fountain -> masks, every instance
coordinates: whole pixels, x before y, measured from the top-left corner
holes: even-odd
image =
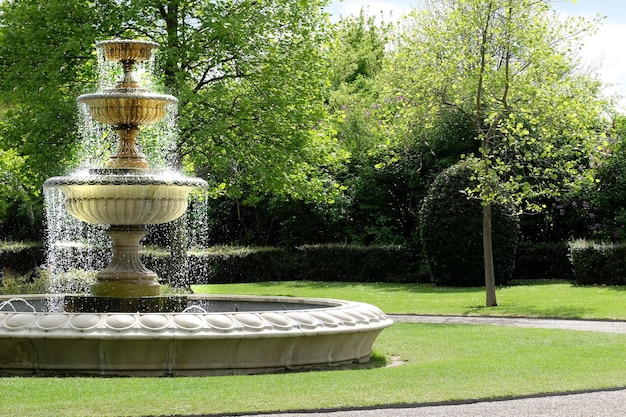
[[[112,258],[108,266],[99,271],[89,294],[54,294],[64,307],[61,311],[49,311],[45,295],[23,295],[0,298],[0,372],[14,374],[55,373],[117,375],[203,375],[256,373],[369,361],[374,340],[382,330],[393,323],[377,308],[368,304],[341,300],[288,297],[264,297],[221,295],[201,296],[161,296],[157,275],[145,267],[141,260],[141,240],[146,232],[146,226],[174,221],[186,212],[189,193],[207,185],[202,179],[152,170],[137,144],[137,138],[142,126],[157,123],[166,116],[167,106],[177,102],[175,97],[143,89],[135,78],[134,68],[137,63],[150,59],[158,44],[144,41],[114,40],[97,43],[97,47],[108,61],[122,64],[123,76],[114,86],[98,93],[81,95],[77,100],[86,105],[93,120],[113,127],[118,137],[118,151],[107,160],[105,168],[93,168],[86,173],[50,178],[43,187],[58,189],[63,193],[65,208],[71,215],[84,222],[108,226],[107,233],[112,243]]]

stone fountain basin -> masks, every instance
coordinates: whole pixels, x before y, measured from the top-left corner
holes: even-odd
[[[188,196],[193,190],[206,187],[206,183],[203,179],[179,176],[159,175],[97,175],[87,174],[50,178],[45,182],[44,187],[61,189],[65,197],[65,205],[68,212],[73,216],[85,222],[96,224],[125,225],[135,225],[158,224],[169,222],[178,218],[186,211],[188,204]]]
[[[287,297],[266,297],[223,295],[201,296],[188,296],[190,305],[201,305],[205,311],[176,313],[82,313],[23,311],[0,311],[0,372],[15,374],[47,373],[152,376],[163,375],[217,375],[262,373],[369,361],[374,340],[382,330],[392,324],[392,320],[374,306],[363,303],[340,300]],[[22,296],[34,305],[41,302],[43,296]]]

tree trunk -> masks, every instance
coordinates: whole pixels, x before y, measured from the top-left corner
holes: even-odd
[[[483,204],[483,244],[484,260],[485,278],[486,300],[486,307],[492,307],[497,306],[495,281],[495,277],[493,257],[492,232],[492,220],[491,203]]]

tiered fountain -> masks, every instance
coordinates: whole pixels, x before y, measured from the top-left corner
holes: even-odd
[[[119,138],[118,152],[110,157],[104,169],[92,169],[86,174],[50,178],[44,187],[60,189],[65,198],[65,207],[71,215],[85,222],[109,226],[107,233],[111,239],[113,256],[109,265],[98,273],[90,294],[63,294],[65,311],[46,311],[43,295],[0,298],[0,373],[75,373],[129,375],[194,375],[252,373],[369,361],[376,336],[392,323],[378,308],[368,304],[338,300],[283,297],[252,297],[227,295],[166,297],[161,295],[157,275],[142,265],[140,251],[146,225],[170,222],[185,214],[189,192],[207,185],[202,179],[153,172],[137,145],[137,136],[142,126],[163,120],[168,105],[178,101],[173,96],[155,93],[141,88],[133,74],[135,63],[150,59],[157,45],[151,42],[116,40],[97,43],[107,60],[122,63],[124,76],[115,86],[100,93],[81,95],[77,101],[86,104],[93,119],[113,127]]]

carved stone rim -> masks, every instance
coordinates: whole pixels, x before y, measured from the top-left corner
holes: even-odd
[[[146,45],[150,46],[159,47],[159,44],[156,42],[144,40],[121,39],[114,39],[110,40],[97,41],[95,44],[96,47],[113,44],[131,44]]]
[[[248,301],[317,304],[320,308],[258,311],[191,313],[77,313],[55,312],[22,312],[0,311],[0,337],[21,337],[26,334],[31,338],[53,338],[57,335],[66,338],[123,338],[126,333],[132,339],[153,338],[158,334],[163,337],[189,338],[257,338],[261,335],[283,336],[309,334],[313,335],[343,333],[354,333],[383,329],[394,323],[381,310],[370,304],[343,300],[285,297],[233,296],[226,295],[211,296],[188,296],[190,300],[205,300]],[[20,296],[24,298],[34,300],[35,296]]]
[[[157,93],[142,89],[134,89],[127,88],[123,89],[112,89],[102,92],[85,94],[81,95],[77,98],[77,102],[81,103],[90,100],[115,99],[115,100],[128,99],[155,100],[175,104],[173,103],[178,103],[178,99],[174,96],[166,94]]]
[[[88,174],[90,175],[75,175],[52,177],[45,181],[44,186],[52,188],[73,185],[155,185],[178,186],[184,186],[200,188],[206,188],[208,185],[206,181],[200,178],[195,177],[175,176],[171,176],[155,174],[147,174],[143,175],[127,174],[118,175],[114,174],[108,175]]]

